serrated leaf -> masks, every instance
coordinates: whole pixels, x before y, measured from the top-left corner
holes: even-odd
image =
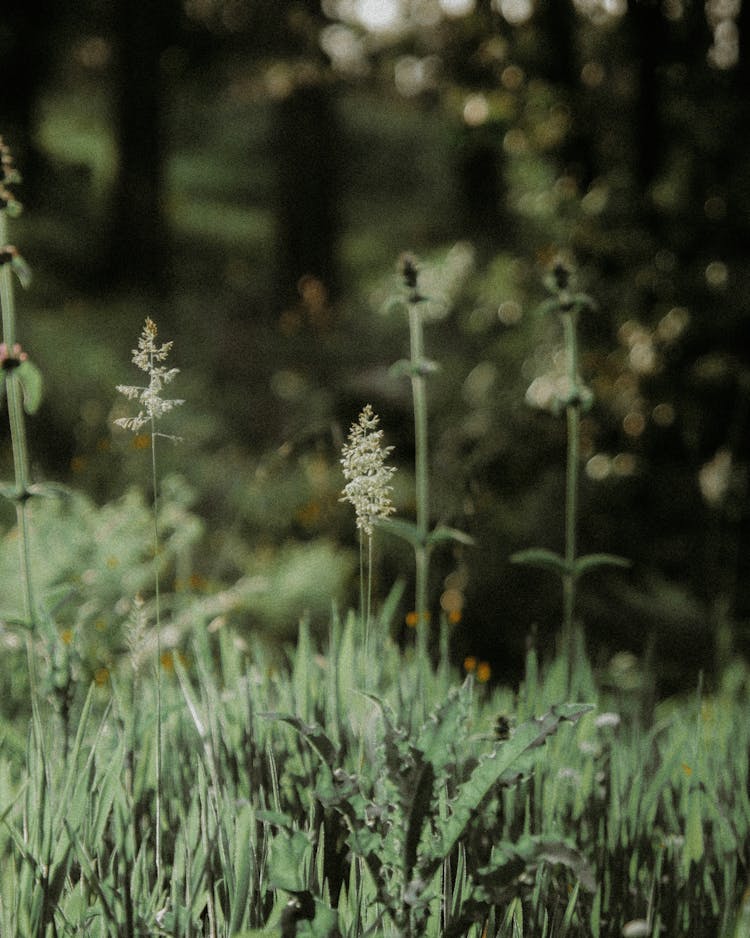
[[[27,358],[20,363],[14,372],[20,382],[23,394],[24,408],[29,415],[34,414],[40,406],[43,394],[43,385],[42,372]]]
[[[593,709],[589,704],[566,704],[555,707],[541,718],[528,721],[517,728],[511,739],[499,745],[497,749],[478,763],[469,779],[462,785],[452,805],[452,815],[444,826],[441,838],[431,860],[422,872],[425,880],[434,873],[443,859],[449,855],[470,824],[473,816],[494,786],[523,754],[544,744],[547,737],[556,732],[562,721],[575,722],[585,713]]]
[[[459,687],[451,689],[443,701],[439,703],[420,730],[417,744],[438,773],[453,763],[455,756],[455,743],[461,736],[468,715],[467,702],[469,684],[466,682]]]
[[[616,555],[605,553],[596,553],[582,556],[577,559],[574,564],[574,574],[579,577],[592,570],[598,567],[609,566],[624,568],[628,568],[632,565],[629,559]]]
[[[447,541],[454,541],[469,546],[475,546],[475,540],[469,535],[457,529],[441,525],[436,528],[427,536],[427,544],[434,544]]]
[[[275,712],[267,712],[260,714],[263,718],[279,720],[291,726],[312,746],[326,765],[332,768],[339,762],[339,755],[337,747],[318,724],[307,724],[296,716]]]
[[[516,552],[509,558],[512,563],[529,565],[554,572],[562,576],[567,575],[570,571],[567,563],[563,557],[556,553],[550,550],[541,548],[532,548]]]

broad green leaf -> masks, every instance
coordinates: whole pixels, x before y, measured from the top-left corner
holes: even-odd
[[[401,519],[391,518],[377,520],[376,525],[378,529],[391,533],[407,541],[415,547],[419,547],[423,546],[421,536],[416,525],[412,522]]]
[[[15,369],[15,373],[22,387],[24,404],[24,408],[29,415],[34,414],[40,406],[43,394],[43,381],[41,371],[27,358]]]
[[[315,898],[315,913],[312,921],[303,920],[297,923],[296,934],[297,938],[333,938],[340,935],[338,916],[337,912],[319,900]]]
[[[475,546],[475,540],[469,535],[457,529],[445,526],[438,526],[427,536],[427,543],[432,544],[441,543],[447,541],[454,541],[469,546]]]
[[[605,553],[596,553],[582,556],[576,559],[573,567],[573,571],[576,577],[580,577],[590,571],[599,567],[607,566],[624,568],[628,568],[632,565],[630,560],[617,555]]]
[[[307,886],[305,871],[312,854],[312,848],[309,838],[299,830],[291,833],[281,832],[272,841],[269,851],[267,865],[267,871],[268,881],[272,888],[294,893],[306,890]]]
[[[570,571],[567,563],[563,557],[556,553],[550,550],[541,548],[531,548],[514,553],[510,558],[511,563],[523,564],[552,571],[562,576],[567,575]]]

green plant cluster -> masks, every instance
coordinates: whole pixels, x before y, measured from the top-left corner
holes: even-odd
[[[18,936],[432,935],[509,936],[744,935],[748,910],[740,903],[750,834],[748,791],[748,673],[737,667],[715,694],[659,709],[650,730],[639,724],[626,693],[617,701],[600,693],[584,659],[573,667],[574,693],[590,704],[557,705],[567,682],[568,663],[560,659],[541,672],[534,651],[529,653],[526,679],[517,694],[461,680],[445,661],[430,677],[427,721],[422,723],[412,696],[418,663],[385,638],[389,603],[379,621],[377,655],[363,653],[363,623],[351,614],[344,624],[335,618],[321,654],[303,624],[297,646],[280,666],[259,642],[246,649],[229,628],[197,638],[163,679],[162,866],[156,874],[153,676],[125,661],[105,688],[78,686],[71,738],[60,732],[55,718],[36,712],[24,747],[15,752],[6,735],[0,754],[0,934]]]
[[[750,840],[748,777],[750,674],[739,664],[727,668],[715,693],[643,714],[642,684],[604,693],[586,658],[575,606],[577,581],[591,566],[625,564],[618,556],[577,552],[579,417],[588,397],[578,374],[576,316],[590,301],[568,292],[567,273],[556,265],[550,308],[562,318],[569,364],[565,396],[568,448],[565,500],[565,557],[534,547],[516,558],[558,573],[563,587],[563,642],[552,664],[542,667],[533,648],[527,654],[524,679],[517,692],[484,684],[479,666],[462,682],[449,660],[447,615],[441,617],[438,654],[427,610],[430,549],[439,540],[472,543],[462,532],[432,523],[428,479],[427,389],[417,272],[411,261],[403,267],[409,305],[416,462],[417,525],[380,517],[378,528],[399,534],[414,547],[416,643],[403,649],[390,638],[404,586],[399,580],[375,617],[369,600],[342,620],[333,608],[326,642],[319,643],[306,619],[282,656],[233,623],[281,587],[284,569],[205,591],[192,577],[192,555],[203,533],[190,488],[179,475],[160,476],[157,459],[157,421],[180,401],[164,400],[160,392],[179,372],[163,365],[172,343],[156,344],[156,324],[148,317],[132,361],[150,376],[146,387],[118,387],[141,411],[114,421],[135,433],[148,426],[150,505],[135,491],[99,509],[78,494],[32,481],[25,422],[40,400],[41,378],[17,340],[11,274],[18,252],[8,247],[1,275],[2,373],[10,420],[15,479],[1,490],[16,510],[17,526],[0,552],[4,583],[1,638],[10,651],[25,647],[28,685],[20,688],[13,661],[0,741],[0,937],[130,936],[360,938],[571,936],[747,935],[750,907],[743,890]],[[383,494],[382,462],[369,451],[354,474],[363,495]],[[377,426],[367,408],[363,430]],[[299,563],[290,575],[300,590]]]

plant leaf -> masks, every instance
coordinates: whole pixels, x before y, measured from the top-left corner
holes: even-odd
[[[561,576],[567,575],[570,571],[567,563],[563,557],[556,553],[550,550],[541,548],[531,548],[514,553],[510,558],[511,563],[523,564],[551,571],[556,573]]]
[[[305,891],[307,887],[304,874],[305,867],[312,851],[312,846],[307,836],[299,830],[289,833],[284,831],[279,833],[272,841],[269,849],[267,870],[268,882],[273,888],[295,893]]]
[[[442,837],[437,843],[437,848],[422,874],[426,881],[435,871],[443,859],[449,855],[466,831],[475,813],[494,786],[521,756],[530,750],[541,746],[549,736],[556,732],[562,721],[575,722],[585,713],[594,708],[588,704],[564,704],[555,707],[539,719],[532,719],[517,728],[511,739],[501,744],[477,765],[469,778],[461,787],[452,805],[452,815],[443,828]]]
[[[573,570],[576,577],[580,577],[585,574],[598,567],[607,566],[613,566],[623,568],[628,568],[632,565],[630,560],[621,556],[605,553],[596,553],[582,556],[576,559]]]
[[[415,523],[401,519],[388,518],[375,521],[377,528],[391,533],[409,542],[414,548],[423,546],[421,537]]]
[[[427,538],[427,544],[433,544],[452,540],[470,546],[475,546],[475,540],[469,535],[457,529],[441,525],[432,530]]]
[[[23,392],[24,408],[29,415],[34,414],[40,406],[43,394],[43,381],[41,371],[28,359],[24,359],[15,370],[15,374],[20,382]]]

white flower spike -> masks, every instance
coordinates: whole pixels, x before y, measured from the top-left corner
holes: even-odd
[[[357,528],[369,537],[372,536],[375,522],[394,513],[390,497],[392,490],[390,479],[397,469],[385,465],[385,460],[394,447],[382,447],[383,431],[377,429],[379,417],[373,413],[371,405],[367,404],[359,416],[357,423],[352,425],[347,442],[342,449],[341,462],[346,483],[340,500],[349,502],[355,507]]]
[[[148,317],[138,341],[138,348],[132,351],[132,362],[149,376],[149,381],[147,386],[117,386],[117,391],[130,400],[137,400],[141,408],[136,416],[119,418],[114,421],[116,425],[136,433],[148,424],[154,425],[156,420],[185,401],[161,398],[161,393],[165,385],[171,382],[180,371],[176,368],[169,369],[160,363],[165,361],[173,345],[172,341],[156,345],[157,325]]]

